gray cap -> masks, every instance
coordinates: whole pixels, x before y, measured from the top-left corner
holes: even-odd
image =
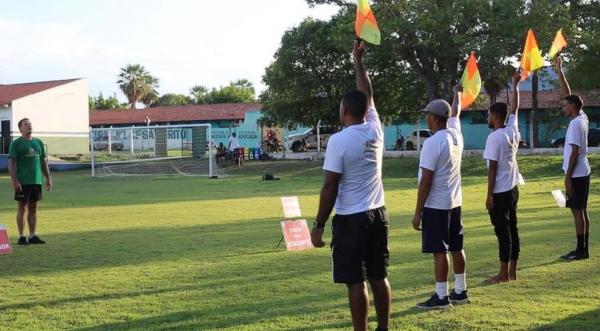
[[[442,99],[436,99],[438,100],[431,101],[426,107],[426,108],[421,110],[421,112],[427,113],[431,113],[439,116],[448,118],[449,117],[451,112],[451,108],[450,104],[446,101]]]

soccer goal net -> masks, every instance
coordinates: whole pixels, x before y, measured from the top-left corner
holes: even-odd
[[[163,125],[139,127],[107,128],[95,128],[90,131],[90,146],[92,177],[150,175],[158,176],[167,175],[202,176],[208,176],[212,177],[216,175],[216,165],[214,161],[211,127],[207,124],[199,124],[195,125]]]

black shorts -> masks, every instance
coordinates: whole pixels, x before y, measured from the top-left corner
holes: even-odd
[[[363,282],[367,279],[383,279],[387,277],[387,269],[389,257],[388,240],[388,221],[385,206],[377,209],[350,215],[337,215],[333,217],[332,228],[333,236],[331,245],[333,265],[333,279],[335,283],[353,284]]]
[[[22,190],[19,192],[15,192],[15,200],[22,202],[34,202],[42,200],[42,185],[22,185]]]
[[[461,213],[461,207],[457,207],[449,210],[444,210],[428,208],[424,208],[422,214],[422,253],[445,253],[451,251],[459,251],[463,249],[463,229]]]
[[[570,178],[573,188],[574,193],[573,196],[568,196],[566,204],[568,208],[581,210],[587,208],[590,180],[590,175],[583,177]]]

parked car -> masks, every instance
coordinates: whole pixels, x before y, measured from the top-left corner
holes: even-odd
[[[406,143],[406,149],[409,150],[415,150],[417,145],[417,132],[415,129],[408,137]],[[420,147],[422,147],[425,140],[430,137],[432,136],[432,132],[430,130],[426,129],[421,129],[420,132]]]
[[[593,128],[588,130],[588,147],[600,147],[600,128]],[[565,143],[565,137],[562,137],[557,139],[553,139],[551,142],[551,146],[554,148],[563,148]]]
[[[102,138],[98,140],[94,140],[93,145],[94,151],[108,151],[108,139],[105,137],[100,137]],[[122,140],[118,140],[113,138],[111,142],[111,150],[114,151],[123,151],[125,147],[124,143]],[[90,145],[90,149],[91,151],[91,147]]]
[[[312,128],[298,134],[289,135],[287,138],[288,139],[287,146],[294,152],[305,152],[309,149],[317,149],[317,132],[316,128]],[[335,127],[321,127],[320,130],[321,148],[324,149],[326,148],[329,137],[339,130]]]

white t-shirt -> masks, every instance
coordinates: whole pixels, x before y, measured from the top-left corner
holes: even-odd
[[[236,149],[240,148],[240,146],[237,140],[237,138],[232,136],[232,137],[229,138],[228,146],[228,150],[233,151]]]
[[[497,161],[497,171],[493,193],[500,193],[512,190],[519,182],[519,172],[516,157],[520,138],[520,134],[518,128],[518,117],[513,114],[509,116],[506,127],[497,129],[488,136],[483,157],[487,162],[489,168],[489,161]]]
[[[464,144],[459,117],[451,117],[448,120],[446,129],[437,131],[434,135],[425,140],[421,152],[419,170],[419,181],[421,180],[422,168],[434,171],[431,189],[424,207],[445,210],[453,209],[462,205],[461,176],[461,163]]]
[[[587,138],[588,134],[588,119],[585,113],[582,110],[579,115],[570,121],[567,131],[564,148],[564,154],[563,169],[566,173],[568,169],[570,156],[572,152],[572,144],[579,146],[579,154],[575,168],[572,175],[572,178],[590,176],[591,168],[587,157],[588,149],[588,142]]]
[[[378,114],[374,108],[370,108],[366,115],[366,121],[361,124],[349,126],[342,131],[331,136],[328,141],[323,170],[337,173],[342,175],[340,181],[337,199],[335,205],[336,213],[340,215],[348,215],[363,212],[385,206],[382,179],[382,163],[384,147],[384,134]]]

